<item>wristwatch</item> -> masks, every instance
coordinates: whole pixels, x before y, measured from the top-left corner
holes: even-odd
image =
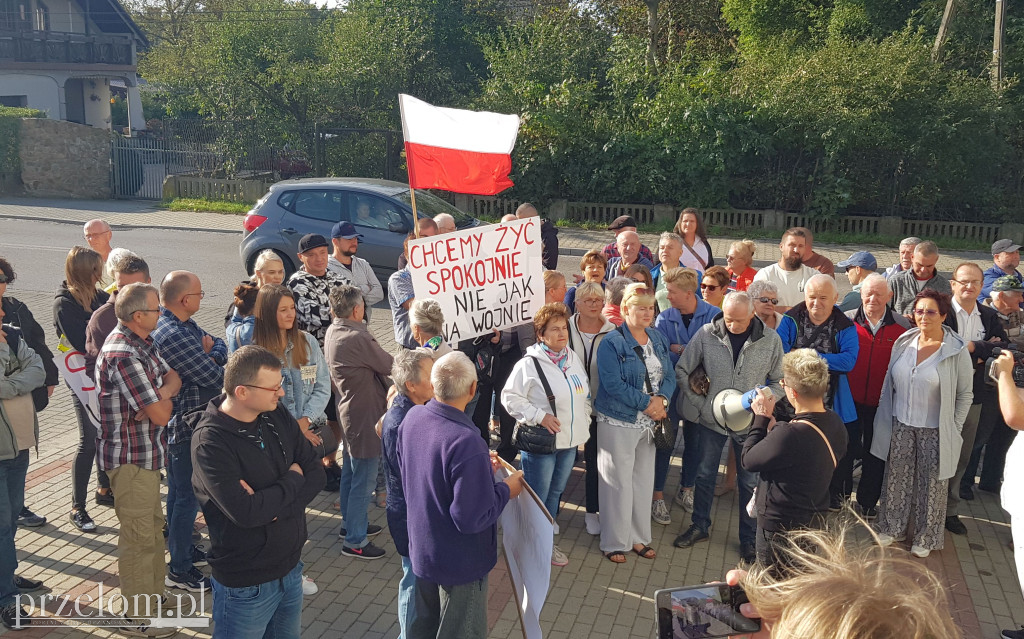
[[[660,396],[660,395],[656,397],[661,397],[663,402],[663,406],[668,409],[669,403],[668,399],[663,396]]]

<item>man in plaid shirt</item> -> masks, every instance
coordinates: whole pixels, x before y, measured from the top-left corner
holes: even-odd
[[[108,473],[115,498],[115,511],[120,524],[118,563],[121,591],[129,605],[124,614],[131,619],[144,616],[163,600],[165,563],[163,558],[164,542],[162,537],[163,515],[160,499],[160,470],[164,465],[166,438],[165,428],[172,415],[172,400],[181,389],[181,379],[159,355],[150,334],[156,328],[160,311],[157,289],[149,285],[135,282],[120,290],[114,307],[119,323],[106,340],[97,362],[96,380],[99,387],[100,431],[97,449],[100,468]],[[168,636],[163,629],[140,627],[145,636]]]
[[[199,278],[189,271],[172,271],[165,276],[160,289],[162,309],[156,329],[151,334],[161,356],[183,381],[181,391],[173,401],[173,411],[168,427],[167,471],[168,489],[166,505],[168,528],[167,542],[170,558],[165,586],[200,592],[211,589],[210,581],[194,566],[207,563],[205,552],[192,544],[193,525],[198,511],[198,505],[192,486],[191,440],[192,432],[184,417],[187,413],[204,407],[209,400],[222,393],[224,366],[227,360],[227,347],[223,340],[213,337],[198,326],[192,317],[199,309],[204,294]]]

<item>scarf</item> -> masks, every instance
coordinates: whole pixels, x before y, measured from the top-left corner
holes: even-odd
[[[558,352],[553,351],[545,344],[542,341],[540,344],[543,351],[554,364],[558,367],[561,372],[565,373],[569,366],[568,349],[567,347]]]

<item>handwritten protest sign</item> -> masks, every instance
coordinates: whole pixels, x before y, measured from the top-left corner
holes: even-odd
[[[553,520],[535,492],[524,482],[524,489],[518,497],[509,501],[500,518],[502,530],[502,542],[525,639],[542,639],[543,635],[539,619],[549,588],[553,542]],[[497,480],[505,480],[513,468],[503,461],[502,468],[495,472]]]
[[[94,425],[99,428],[99,410],[98,393],[95,383],[87,375],[84,355],[68,344],[66,338],[62,338],[58,344],[57,352],[53,359],[61,376],[67,383],[79,399]]]
[[[542,246],[539,218],[529,218],[496,225],[487,225],[410,241],[408,261],[416,298],[434,298],[441,304],[445,320],[443,335],[445,341],[454,342],[531,322],[534,315],[543,306],[544,292],[542,277]]]

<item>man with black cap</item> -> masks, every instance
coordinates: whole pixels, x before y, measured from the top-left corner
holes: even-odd
[[[859,251],[837,264],[838,269],[845,271],[852,288],[838,305],[840,310],[844,312],[855,310],[861,306],[861,286],[865,278],[876,271],[877,265],[876,259],[871,253],[864,251]]]
[[[989,296],[994,282],[998,279],[1008,275],[1016,278],[1019,284],[1024,282],[1024,277],[1017,268],[1020,263],[1020,252],[1021,246],[1009,239],[1001,239],[992,244],[991,249],[993,257],[993,266],[983,273],[984,282],[978,300],[982,304]]]
[[[299,328],[314,335],[323,349],[325,333],[331,322],[329,294],[334,287],[349,283],[349,279],[328,270],[329,256],[328,243],[325,237],[319,234],[307,234],[300,239],[298,257],[303,266],[287,280],[287,285],[295,294],[296,319]]]
[[[327,270],[345,279],[351,284],[359,288],[363,293],[365,308],[365,318],[368,323],[370,318],[371,306],[385,298],[382,286],[369,263],[365,260],[356,256],[359,241],[362,237],[351,222],[343,221],[334,225],[331,232],[331,240],[333,247],[333,252],[328,259]]]
[[[624,215],[617,218],[609,225],[608,230],[614,231],[616,238],[624,231],[631,231],[635,233],[637,230],[637,224],[635,220],[632,216]],[[616,257],[620,257],[617,242],[613,241],[603,249],[603,253],[608,261]],[[649,248],[641,243],[639,255],[647,260],[653,265],[655,262],[654,257]]]

